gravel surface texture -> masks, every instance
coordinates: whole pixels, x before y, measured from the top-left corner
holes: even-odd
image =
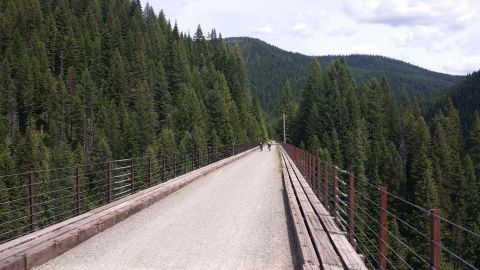
[[[272,151],[254,152],[198,180],[164,199],[41,266],[36,269],[169,269],[293,269],[293,259],[285,210],[279,154],[274,145]]]

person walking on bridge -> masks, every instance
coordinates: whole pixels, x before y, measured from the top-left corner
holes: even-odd
[[[263,141],[260,141],[259,145],[260,149],[260,151],[263,151]]]
[[[267,142],[268,148],[268,150],[271,151],[271,146],[272,142],[270,140]]]

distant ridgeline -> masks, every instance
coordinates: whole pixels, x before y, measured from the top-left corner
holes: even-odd
[[[246,63],[248,76],[252,90],[259,99],[262,106],[268,114],[277,114],[280,100],[280,90],[287,79],[289,80],[295,97],[299,97],[306,79],[309,64],[312,57],[297,53],[287,52],[260,40],[246,37],[226,38],[227,43],[233,46],[238,46],[242,52]],[[365,82],[375,77],[379,79],[385,75],[388,79],[395,97],[400,97],[403,91],[415,100],[421,100],[435,95],[445,88],[460,80],[463,76],[456,76],[434,72],[400,61],[381,56],[359,55],[351,55],[347,56],[320,56],[315,58],[326,68],[334,59],[345,58],[357,83]]]
[[[422,104],[422,108],[427,119],[432,119],[437,111],[450,101],[452,101],[455,106],[459,110],[461,123],[463,132],[466,135],[475,123],[475,118],[480,112],[480,71],[477,71],[465,77],[465,79],[460,81],[453,86],[426,100]]]
[[[143,11],[139,0],[120,0],[112,1],[24,0],[1,0],[0,8],[0,176],[20,171],[70,166],[77,163],[91,162],[150,154],[154,155],[166,151],[186,151],[192,149],[246,142],[267,136],[262,113],[258,103],[250,97],[244,64],[238,50],[230,49],[213,29],[205,39],[199,26],[193,38],[181,32],[166,19],[162,11],[158,16],[149,5]],[[12,185],[7,179],[0,179],[0,187]]]

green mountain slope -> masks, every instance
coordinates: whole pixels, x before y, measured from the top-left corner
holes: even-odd
[[[72,166],[76,164],[177,151],[188,151],[214,146],[244,143],[266,137],[262,113],[257,103],[249,94],[248,83],[240,53],[226,46],[222,38],[211,30],[208,41],[199,28],[193,38],[179,31],[177,25],[171,25],[162,12],[158,13],[148,4],[143,10],[139,0],[91,1],[47,0],[38,1],[22,0],[1,0],[0,5],[0,175],[21,171]]]
[[[259,99],[262,106],[269,113],[275,113],[280,99],[280,91],[286,80],[290,80],[294,93],[297,98],[302,90],[311,57],[302,54],[289,52],[276,47],[257,39],[245,37],[226,38],[228,44],[239,47],[244,57],[252,90]],[[374,77],[380,77],[384,75],[388,78],[395,96],[399,96],[403,88],[413,98],[420,100],[433,96],[441,90],[460,80],[464,76],[456,76],[434,72],[397,60],[381,56],[361,55],[344,56],[351,69],[352,75],[358,84]],[[332,61],[343,56],[317,56],[323,68]]]
[[[455,107],[459,110],[459,114],[464,134],[470,130],[475,118],[480,112],[480,71],[476,71],[466,77],[462,80],[435,96],[425,101],[422,105],[422,109],[427,119],[432,119],[438,111],[451,101]]]

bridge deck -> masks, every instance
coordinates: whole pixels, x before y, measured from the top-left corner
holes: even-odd
[[[321,203],[308,183],[286,152],[282,149],[282,157],[283,177],[289,204],[289,208],[292,219],[293,225],[299,255],[299,259],[303,269],[321,269],[338,270],[342,269],[357,270],[366,270],[367,268],[361,258],[355,251],[346,238],[345,233],[340,230],[333,219]]]
[[[113,227],[99,234],[71,250],[39,267],[38,269],[217,269],[292,269],[294,264],[292,255],[284,203],[280,161],[277,149],[273,147],[272,152],[255,152],[204,177]]]

